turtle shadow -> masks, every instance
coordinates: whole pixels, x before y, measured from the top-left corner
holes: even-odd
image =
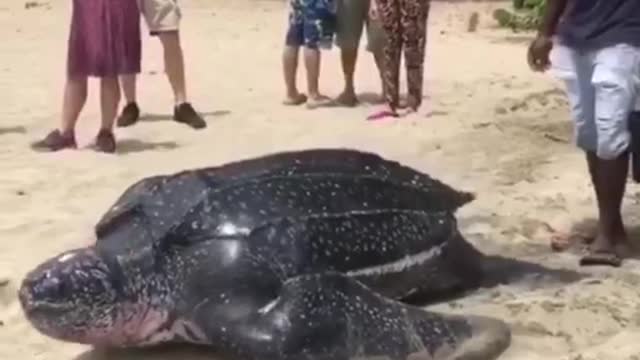
[[[139,120],[142,122],[154,122],[169,121],[173,121],[173,114],[163,114],[149,113],[145,113],[140,116]],[[222,117],[231,114],[231,110],[215,110],[217,111],[202,112],[198,112],[203,118],[210,117]]]
[[[409,304],[423,307],[445,302],[454,301],[477,292],[503,285],[510,285],[521,286],[529,290],[533,290],[545,287],[565,285],[577,282],[590,275],[573,270],[552,268],[535,262],[494,255],[484,255],[482,262],[483,278],[476,284],[437,295],[429,294],[417,294],[402,301]]]
[[[156,142],[147,142],[136,139],[126,139],[124,140],[120,140],[117,145],[117,153],[120,154],[138,153],[141,152],[155,150],[161,150],[166,151],[175,149],[179,146],[177,143],[172,141]]]
[[[364,92],[357,94],[358,100],[361,103],[369,105],[377,105],[384,104],[385,100],[384,99],[381,95],[380,93],[370,92]]]

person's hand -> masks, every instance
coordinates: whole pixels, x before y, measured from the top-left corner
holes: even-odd
[[[549,68],[551,64],[550,59],[550,53],[553,46],[553,41],[549,37],[543,36],[537,36],[531,43],[528,49],[527,57],[528,63],[530,67],[533,71],[543,72]]]
[[[375,0],[372,0],[371,3],[369,10],[369,14],[368,15],[370,20],[377,20],[378,18],[378,11],[376,3],[375,5]]]

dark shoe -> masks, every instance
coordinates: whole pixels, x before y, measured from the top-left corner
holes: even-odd
[[[131,102],[124,107],[121,114],[117,120],[117,127],[125,127],[133,125],[138,122],[140,114],[139,108],[136,102]]]
[[[53,130],[43,139],[32,143],[31,148],[36,151],[45,151],[50,152],[57,151],[65,149],[76,149],[77,145],[74,134],[73,132],[65,134],[61,133],[59,130]]]
[[[185,124],[195,129],[202,129],[206,127],[206,123],[202,117],[196,113],[190,103],[184,103],[174,108],[174,121]]]
[[[116,143],[114,135],[112,131],[101,129],[96,138],[95,145],[96,150],[101,152],[108,153],[115,153],[116,147]]]

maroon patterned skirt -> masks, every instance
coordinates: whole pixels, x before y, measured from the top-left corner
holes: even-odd
[[[102,77],[114,77],[119,75],[140,73],[141,64],[141,50],[140,17],[137,0],[73,0],[72,18],[68,43],[67,73],[69,77],[85,77],[89,76]]]

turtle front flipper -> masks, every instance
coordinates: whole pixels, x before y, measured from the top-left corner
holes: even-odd
[[[251,359],[294,360],[307,359],[338,360],[356,359],[369,360],[377,359],[400,360],[410,359],[419,360],[495,360],[510,344],[511,334],[506,324],[498,320],[474,316],[447,315],[430,312],[382,297],[357,281],[337,272],[296,277],[285,283],[279,297],[248,318],[226,322],[218,317],[198,315],[213,344],[224,344],[222,351],[233,358]]]

